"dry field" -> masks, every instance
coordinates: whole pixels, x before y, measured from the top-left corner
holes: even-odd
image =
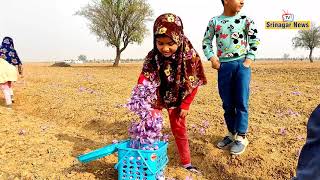
[[[0,94],[0,179],[90,179],[117,179],[117,172],[113,167],[117,160],[116,156],[112,155],[87,164],[77,163],[76,156],[83,153],[109,144],[115,139],[121,140],[127,138],[127,128],[132,117],[127,112],[121,105],[125,103],[130,96],[131,90],[135,84],[141,68],[141,63],[135,64],[122,64],[117,69],[108,64],[103,65],[99,64],[79,65],[71,67],[49,67],[50,64],[25,64],[25,77],[17,82],[15,88],[16,102],[12,111],[7,110],[4,106],[3,96]],[[311,63],[305,62],[277,62],[259,61],[254,64],[252,71],[250,106],[250,120],[249,137],[250,143],[247,150],[243,155],[236,157],[231,157],[227,151],[216,149],[215,144],[226,132],[220,98],[217,91],[217,73],[205,63],[209,83],[199,91],[192,105],[188,120],[189,133],[193,164],[197,166],[203,173],[202,177],[191,174],[180,167],[172,136],[168,151],[169,163],[166,169],[166,176],[177,180],[194,179],[220,180],[229,179],[233,180],[244,179],[288,179],[294,174],[300,147],[304,144],[306,133],[306,122],[311,112],[320,102],[320,62]],[[209,126],[203,135],[200,130],[204,121],[209,121]],[[170,134],[166,112],[164,112],[166,118],[165,125],[165,132]]]

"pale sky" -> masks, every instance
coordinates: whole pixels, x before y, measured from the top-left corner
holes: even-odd
[[[76,11],[87,5],[92,0],[0,0],[1,7],[0,16],[0,40],[5,36],[9,36],[14,39],[15,47],[20,57],[24,61],[57,61],[67,59],[76,59],[80,54],[84,54],[90,59],[113,59],[115,56],[115,49],[105,46],[103,42],[98,42],[96,36],[91,33],[87,25],[88,21],[84,17],[80,16],[74,15]],[[311,20],[320,26],[320,17],[319,8],[316,4],[316,0],[245,0],[245,5],[241,13],[246,14],[254,20],[258,29],[261,42],[258,51],[258,57],[282,57],[284,53],[289,53],[291,57],[296,56],[308,56],[307,50],[294,50],[291,44],[291,40],[297,32],[297,30],[264,30],[264,24],[265,20],[280,20],[284,9],[295,15],[295,20]],[[161,14],[167,12],[171,12],[180,16],[184,24],[185,33],[201,56],[204,57],[201,43],[207,24],[211,17],[222,14],[223,8],[220,0],[148,0],[154,11],[154,19]],[[152,47],[152,36],[150,32],[141,45],[134,44],[129,46],[122,54],[122,58],[143,58]],[[320,57],[320,51],[318,48],[314,53],[314,57]],[[149,31],[152,31],[153,22],[149,22],[148,27]]]

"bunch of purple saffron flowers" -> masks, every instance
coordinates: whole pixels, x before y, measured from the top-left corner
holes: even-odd
[[[156,90],[159,84],[144,80],[142,84],[138,84],[138,85],[134,87],[131,98],[126,106],[129,110],[133,112],[140,118],[137,122],[133,121],[129,129],[130,139],[131,137],[130,146],[132,148],[146,150],[155,150],[159,149],[157,143],[162,139],[166,142],[168,137],[165,135],[163,135],[161,131],[163,127],[163,119],[161,111],[152,108],[151,104],[155,102],[157,98]]]

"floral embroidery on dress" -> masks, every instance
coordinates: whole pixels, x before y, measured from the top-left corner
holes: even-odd
[[[159,29],[158,30],[157,34],[165,34],[167,30],[167,28],[163,27]]]
[[[0,57],[4,59],[9,63],[13,65],[18,65],[22,64],[19,58],[15,49],[14,50],[14,46],[12,38],[8,37],[4,37],[4,38],[1,45],[0,50]]]
[[[174,42],[176,42],[179,46],[181,43],[180,42],[180,38],[178,34],[176,32],[172,32],[172,38]]]
[[[167,17],[167,21],[170,22],[175,22],[175,16],[172,14],[168,14]]]
[[[189,76],[189,79],[192,84],[195,80],[195,77],[193,76]]]
[[[172,69],[170,65],[168,65],[166,69],[164,71],[166,76],[170,76],[171,74]]]

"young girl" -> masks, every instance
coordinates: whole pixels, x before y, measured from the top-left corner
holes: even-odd
[[[22,78],[23,74],[22,64],[18,55],[14,47],[13,39],[9,37],[5,37],[3,40],[2,44],[0,48],[0,58],[2,58],[8,62],[10,64],[18,67],[19,74]],[[13,100],[13,96],[12,83],[10,83],[9,90],[11,96],[12,102]]]
[[[199,56],[188,39],[184,36],[182,20],[174,14],[169,13],[159,16],[155,21],[153,30],[154,36],[154,47],[148,54],[145,60],[138,82],[140,85],[144,81],[150,81],[158,84],[157,97],[158,95],[157,101],[152,105],[156,109],[166,108],[168,111],[172,133],[173,133],[183,167],[192,172],[198,172],[196,167],[192,166],[186,126],[186,117],[189,111],[189,107],[197,92],[199,86],[207,83],[200,57]]]
[[[12,108],[12,104],[11,91],[12,81],[16,81],[17,79],[17,72],[15,67],[11,65],[5,60],[1,58],[0,59],[0,89],[3,91],[6,103],[7,108]]]

